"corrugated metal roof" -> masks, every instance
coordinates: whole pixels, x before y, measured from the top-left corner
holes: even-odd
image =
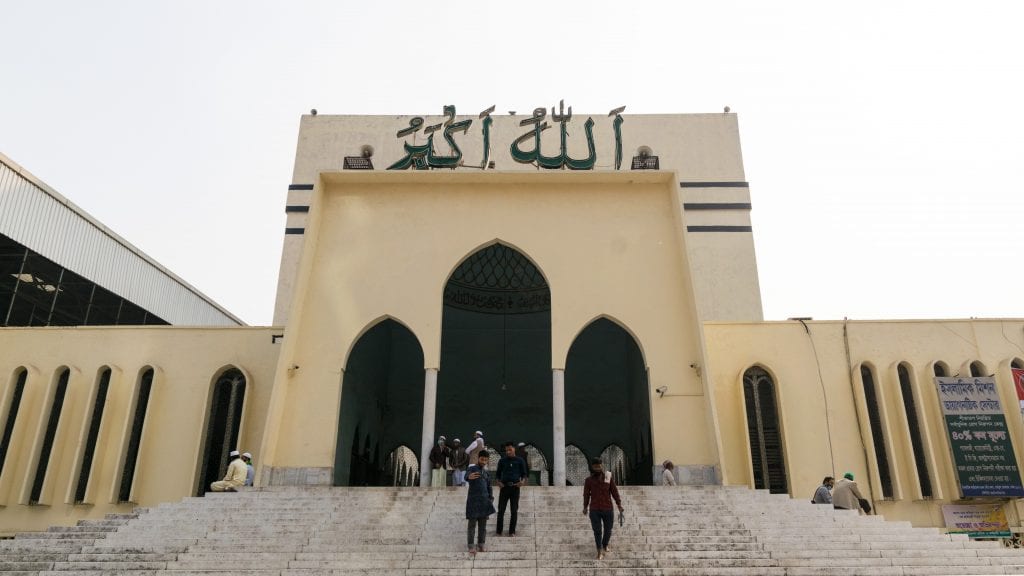
[[[0,153],[0,232],[43,256],[113,292],[175,325],[245,325],[242,321],[102,224],[4,155]]]

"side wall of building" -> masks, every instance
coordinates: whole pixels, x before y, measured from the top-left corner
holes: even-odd
[[[824,476],[853,472],[865,496],[873,500],[878,513],[892,519],[910,520],[916,526],[944,526],[940,505],[959,499],[960,495],[934,379],[936,362],[949,367],[949,375],[969,376],[971,363],[981,361],[986,376],[994,373],[1018,464],[1024,461],[1024,431],[1010,370],[1011,361],[1024,358],[1024,320],[983,320],[935,321],[821,322],[793,322],[761,323],[707,323],[705,329],[711,380],[714,387],[723,448],[722,463],[725,484],[754,485],[743,386],[743,374],[753,366],[764,368],[774,379],[790,493],[793,497],[809,499]],[[873,369],[883,435],[892,479],[892,499],[884,499],[860,368],[863,364]],[[932,498],[923,495],[898,371],[901,362],[908,368]],[[1022,525],[1015,499],[1006,509],[1012,525]]]
[[[271,339],[281,330],[270,328],[90,328],[0,328],[0,422],[6,429],[19,373],[27,372],[0,479],[0,533],[44,529],[48,526],[72,524],[81,519],[102,517],[105,513],[129,511],[134,505],[150,506],[192,495],[198,486],[204,438],[214,382],[226,370],[237,367],[246,378],[246,391],[238,447],[258,455],[280,346]],[[151,367],[154,373],[128,502],[121,502],[119,496],[142,374]],[[99,376],[108,367],[111,374],[84,503],[74,503],[88,434],[91,426]],[[53,433],[52,447],[38,502],[29,505],[60,376],[66,367],[69,371],[63,405]]]

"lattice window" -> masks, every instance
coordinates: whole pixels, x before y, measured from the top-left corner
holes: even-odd
[[[406,446],[402,445],[393,450],[388,456],[385,465],[385,469],[387,474],[390,479],[390,485],[407,487],[416,486],[419,480],[419,461],[415,452]]]
[[[617,445],[612,444],[603,450],[600,457],[603,462],[605,470],[612,472],[613,478],[616,484],[622,485],[626,484],[627,472],[629,468],[626,454],[622,448]]]
[[[588,457],[576,445],[568,445],[565,450],[566,458],[566,480],[571,485],[578,486],[582,486],[587,478],[590,474]]]
[[[550,293],[546,279],[532,262],[517,250],[501,244],[493,244],[474,253],[457,267],[445,287],[444,300],[445,305],[481,312],[501,314],[538,312],[550,310]]]
[[[889,499],[893,497],[893,489],[889,462],[884,434],[878,397],[873,371],[868,365],[861,365],[861,372],[866,403],[876,456],[876,461],[880,482],[882,487],[883,497]]]
[[[531,472],[540,471],[540,476],[539,485],[546,486],[550,484],[550,473],[546,457],[543,452],[533,445],[529,444],[524,447],[529,459],[528,465]]]
[[[773,493],[788,493],[788,480],[783,449],[781,428],[776,405],[775,385],[770,375],[763,368],[753,367],[744,372],[743,382],[752,467],[755,489],[768,489]]]

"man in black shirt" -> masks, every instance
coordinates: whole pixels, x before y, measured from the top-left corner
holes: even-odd
[[[510,442],[504,445],[505,456],[499,461],[496,474],[499,487],[500,487],[496,534],[501,535],[503,531],[505,508],[511,502],[511,513],[509,527],[509,536],[515,536],[516,532],[520,487],[526,483],[528,473],[527,466],[524,460],[516,455],[515,446]]]

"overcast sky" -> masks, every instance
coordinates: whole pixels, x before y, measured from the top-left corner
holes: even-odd
[[[737,112],[753,206],[754,235],[766,318],[889,318],[1024,317],[1021,289],[1024,140],[1024,2],[578,2],[500,2],[26,1],[0,0],[0,150],[249,324],[270,323],[283,235],[285,195],[290,182],[299,117],[313,107],[326,114],[434,114],[449,102],[462,110],[527,110],[563,99],[579,112],[601,113],[625,103],[628,113]]]

